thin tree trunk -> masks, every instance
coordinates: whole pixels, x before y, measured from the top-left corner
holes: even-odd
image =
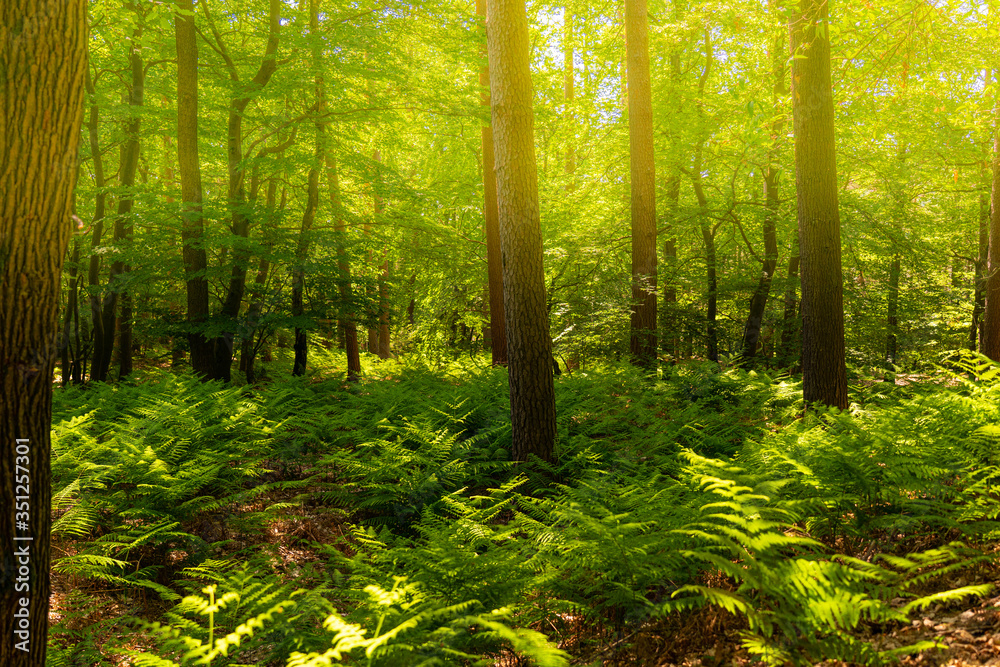
[[[78,360],[71,361],[70,328],[78,308],[78,283],[77,278],[80,255],[80,239],[75,236],[69,271],[69,290],[67,307],[64,317],[64,322],[59,344],[62,367],[62,386],[67,386],[71,381],[76,382],[74,369]],[[74,212],[73,217],[77,218]]]
[[[104,347],[104,334],[99,281],[100,275],[101,253],[97,252],[102,240],[106,205],[106,184],[103,166],[103,159],[99,142],[99,128],[100,108],[97,102],[95,88],[88,68],[85,81],[87,93],[90,99],[90,112],[87,123],[88,136],[93,162],[96,193],[95,198],[95,212],[92,224],[91,249],[88,272],[88,287],[91,312],[93,343],[92,349],[93,357],[92,369],[100,364],[98,356]]]
[[[296,266],[293,272],[292,291],[292,309],[291,313],[293,318],[302,318],[304,314],[303,304],[304,266],[308,251],[309,235],[315,218],[318,202],[319,163],[322,159],[322,151],[321,140],[317,139],[315,162],[308,175],[308,196],[302,220],[296,251]],[[305,329],[297,321],[295,329],[293,376],[304,375],[307,359],[307,335]]]
[[[781,172],[778,156],[784,131],[784,111],[782,102],[785,94],[785,64],[787,60],[787,41],[782,31],[772,40],[772,73],[774,78],[772,106],[775,117],[771,129],[771,143],[768,153],[768,165],[764,180],[766,211],[763,227],[765,254],[760,278],[751,300],[742,343],[742,358],[748,361],[755,357],[760,339],[762,323],[777,262],[778,250],[776,228],[779,204],[778,183]],[[770,0],[771,13],[777,13],[777,0]]]
[[[199,3],[202,7],[219,51],[233,83],[238,85],[230,101],[227,130],[228,198],[231,213],[231,231],[238,239],[248,238],[250,222],[245,185],[246,167],[244,158],[242,128],[244,113],[251,100],[267,85],[277,68],[276,53],[279,41],[281,0],[269,0],[269,21],[268,38],[261,62],[253,78],[242,86],[238,71],[221,36],[212,19],[207,2]],[[249,251],[242,243],[233,252],[233,262],[230,279],[220,313],[225,330],[213,342],[213,359],[212,378],[230,382],[236,322],[244,297]]]
[[[985,190],[990,182],[984,163],[981,173],[982,189],[979,196],[980,204],[978,252],[974,268],[974,291],[972,319],[969,336],[969,349],[975,351],[981,346],[982,336],[982,323],[981,319],[985,309],[986,279],[987,275],[986,270],[988,263],[990,222],[991,218],[989,197]],[[986,83],[988,84],[990,76],[989,69],[986,73]]]
[[[662,333],[662,348],[668,355],[672,363],[676,363],[680,353],[676,313],[677,291],[676,283],[677,273],[677,245],[676,230],[680,200],[681,178],[681,165],[678,157],[679,147],[679,134],[675,121],[668,126],[668,134],[671,144],[671,162],[665,186],[666,202],[666,237],[663,248],[666,267],[662,270],[663,314],[661,327]],[[671,93],[678,98],[681,75],[681,60],[679,51],[674,51],[670,56]],[[681,110],[681,105],[678,101],[677,110]]]
[[[244,373],[248,384],[254,383],[256,378],[254,365],[257,351],[255,343],[255,334],[260,326],[260,317],[263,310],[263,302],[265,294],[265,289],[270,269],[270,261],[266,253],[260,258],[257,274],[251,287],[249,303],[247,313],[247,322],[250,333],[241,343],[241,369]],[[272,221],[276,214],[275,207],[276,203],[277,181],[274,177],[268,179],[266,193],[266,214],[265,243],[270,251],[271,245],[269,237]],[[281,203],[284,208],[284,196]]]
[[[73,226],[71,222],[72,195],[78,169],[78,151],[84,108],[88,3],[83,0],[4,0],[0,5],[0,213],[0,237],[3,247],[0,275],[0,467],[0,625],[0,665],[7,667],[44,667],[46,660],[50,584],[52,380],[57,357],[61,272]]]
[[[141,121],[137,113],[144,103],[144,64],[141,53],[140,41],[144,26],[144,14],[137,4],[136,9],[137,26],[133,29],[130,56],[131,79],[129,95],[131,117],[126,127],[127,140],[121,151],[120,170],[120,185],[122,193],[119,198],[114,228],[114,240],[119,249],[111,266],[107,289],[101,306],[102,331],[101,348],[95,344],[95,361],[92,372],[93,378],[99,381],[107,381],[114,348],[114,335],[118,302],[124,291],[122,284],[128,271],[122,256],[129,249],[121,247],[130,239],[132,226],[129,219],[132,213],[136,172],[138,168],[140,145],[139,133]],[[123,366],[130,366],[131,350],[119,349]]]
[[[543,254],[537,186],[528,27],[524,0],[495,0],[489,4],[487,22],[492,120],[495,143],[495,161],[504,285],[504,306],[507,322],[512,439],[512,459],[525,462],[532,455],[546,461],[552,461],[556,422],[551,346],[543,265]]]
[[[630,352],[633,364],[648,367],[655,365],[657,344],[656,313],[657,259],[656,242],[655,172],[653,138],[646,0],[625,0],[626,55],[627,61],[630,160],[632,263],[632,302]]]
[[[825,0],[801,0],[790,16],[793,52],[793,104],[800,253],[802,269],[801,288],[803,393],[806,404],[823,404],[843,409],[847,407],[847,391],[845,359],[840,230],[836,168],[834,117],[831,77],[828,4]]]
[[[504,308],[503,268],[501,260],[500,237],[495,169],[495,159],[492,125],[482,125],[481,132],[484,196],[484,214],[487,249],[487,265],[489,297],[491,350],[492,362],[493,366],[506,366],[508,362],[506,327]],[[485,64],[480,70],[481,104],[488,108],[490,104],[489,84],[490,76],[488,59],[484,58]],[[477,0],[477,14],[485,20],[487,12],[487,0]]]
[[[339,291],[344,308],[353,308],[354,302],[353,285],[351,279],[351,271],[346,246],[347,229],[341,205],[339,179],[335,160],[328,149],[326,160],[327,176],[330,189],[331,210],[335,220],[335,228],[337,239],[338,266],[341,274]],[[357,381],[361,372],[357,326],[352,312],[342,316],[339,324],[344,336],[344,345],[347,364],[347,381],[352,382]]]

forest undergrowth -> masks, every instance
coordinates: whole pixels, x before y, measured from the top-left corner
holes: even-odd
[[[800,386],[792,378],[696,363],[664,367],[650,376],[626,364],[597,365],[557,377],[557,463],[511,464],[505,373],[473,359],[434,369],[415,359],[372,363],[361,382],[347,385],[332,361],[304,378],[275,376],[253,387],[200,383],[192,375],[151,368],[122,383],[56,389],[53,410],[53,602],[50,665],[106,665],[517,665],[818,664],[880,664],[901,658],[917,664],[977,664],[1000,651],[1000,616],[991,595],[1000,525],[1000,371],[979,358],[970,357],[906,386],[855,379],[850,410],[803,412]]]

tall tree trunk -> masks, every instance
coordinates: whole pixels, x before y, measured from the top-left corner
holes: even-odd
[[[490,317],[491,358],[493,366],[506,366],[508,362],[506,327],[504,307],[503,269],[501,259],[499,219],[497,199],[493,129],[490,124],[482,125],[481,132],[484,196],[484,214],[487,249],[487,265]],[[490,101],[490,75],[488,59],[484,59],[486,64],[480,69],[479,79],[481,90],[481,104],[489,109]],[[487,13],[487,0],[477,0],[477,14],[485,20]]]
[[[982,338],[982,353],[994,361],[1000,361],[1000,104],[998,104],[993,126],[993,141],[990,220],[989,239],[986,274],[985,305]]]
[[[192,0],[177,0],[177,6],[180,11],[175,18],[177,61],[178,137],[177,141],[178,167],[181,188],[182,210],[182,249],[186,283],[186,321],[191,330],[188,336],[191,363],[194,373],[205,380],[212,379],[214,362],[211,343],[205,336],[202,328],[209,316],[209,293],[205,272],[207,268],[207,254],[204,247],[205,233],[202,212],[202,189],[198,143],[198,65],[197,34],[194,22]]]
[[[143,30],[144,16],[141,8],[136,6],[136,24],[132,34],[130,57],[131,78],[129,96],[131,116],[126,126],[126,142],[121,150],[119,183],[122,193],[119,198],[114,228],[114,241],[119,246],[110,270],[107,289],[101,307],[101,337],[99,345],[95,337],[95,355],[91,378],[100,381],[107,381],[113,350],[117,306],[123,290],[122,284],[127,270],[122,255],[128,250],[122,247],[131,236],[131,224],[129,220],[133,209],[135,178],[138,166],[140,147],[139,133],[141,120],[138,114],[144,103],[144,64],[141,53],[140,41]],[[120,354],[130,356],[132,350],[120,350]]]
[[[87,92],[90,98],[90,112],[87,122],[88,135],[94,170],[95,188],[95,213],[92,222],[91,251],[88,270],[88,287],[91,312],[94,362],[97,362],[98,349],[103,350],[103,339],[104,335],[99,281],[101,253],[97,252],[102,240],[106,205],[106,184],[103,165],[103,158],[99,142],[99,131],[100,109],[96,97],[96,91],[88,68],[86,74],[85,83]],[[92,370],[95,364],[91,364]]]
[[[61,335],[59,341],[59,349],[62,367],[62,386],[65,386],[71,382],[75,383],[79,381],[76,370],[79,362],[79,356],[71,361],[70,329],[78,309],[78,282],[77,278],[80,256],[80,239],[75,236],[69,271],[69,287],[68,302]],[[75,211],[72,218],[76,218]]]
[[[256,379],[254,364],[258,349],[255,338],[259,327],[265,293],[265,289],[270,269],[270,261],[266,253],[260,258],[257,274],[251,287],[249,303],[247,313],[248,337],[241,341],[241,369],[244,373],[248,384],[254,383]],[[266,197],[266,211],[264,237],[269,252],[271,248],[271,235],[270,228],[276,215],[276,205],[277,179],[273,177],[267,180]],[[286,198],[282,197],[282,210]],[[260,336],[263,341],[263,331]]]
[[[800,0],[790,17],[793,50],[792,81],[802,298],[802,358],[804,399],[807,405],[818,404],[847,408],[847,391],[845,359],[840,230],[837,184],[833,103],[831,77],[828,3],[824,0]]]
[[[551,346],[543,265],[543,254],[537,186],[528,27],[524,0],[495,0],[489,4],[487,24],[492,120],[495,143],[495,163],[503,271],[504,303],[507,325],[512,436],[512,456],[515,461],[526,461],[531,455],[546,461],[552,461],[556,422]]]
[[[655,363],[657,346],[656,313],[657,258],[656,241],[655,174],[647,22],[647,0],[625,0],[626,57],[627,61],[631,198],[632,278],[632,310],[630,326],[630,353],[634,364],[651,368]]]
[[[988,264],[990,224],[991,218],[991,212],[989,198],[986,190],[989,186],[990,180],[984,161],[980,176],[981,186],[979,197],[980,208],[979,223],[978,253],[974,268],[974,291],[972,319],[969,336],[969,350],[976,351],[981,345],[982,337],[981,333],[982,325],[981,319],[985,308],[986,280],[987,276],[986,268]],[[990,83],[990,70],[986,70],[986,86]]]
[[[309,237],[318,205],[319,164],[322,159],[322,151],[321,140],[318,138],[314,163],[308,174],[308,195],[296,249],[296,265],[293,272],[292,289],[292,309],[291,313],[293,318],[302,318],[304,314],[303,302],[304,266],[308,251]],[[307,331],[297,321],[295,329],[293,376],[304,375],[307,359]]]
[[[666,238],[663,245],[665,266],[662,272],[663,314],[661,321],[662,338],[661,346],[671,359],[671,363],[676,363],[679,353],[678,324],[676,314],[677,290],[676,284],[677,270],[677,247],[676,230],[680,200],[681,178],[681,165],[679,157],[679,131],[674,121],[668,127],[668,136],[670,140],[671,161],[665,185],[666,203]],[[673,51],[670,56],[670,75],[672,95],[679,98],[679,87],[681,76],[681,60],[679,51]],[[681,105],[678,101],[677,110],[681,111]]]
[[[250,218],[248,212],[245,182],[247,164],[244,158],[242,128],[244,113],[251,100],[267,85],[277,68],[276,54],[279,41],[281,0],[269,0],[269,19],[268,39],[260,64],[253,78],[244,85],[226,45],[211,16],[208,2],[199,3],[202,7],[219,51],[232,81],[236,86],[233,96],[230,100],[227,128],[228,199],[231,213],[231,232],[241,240],[249,237]],[[239,244],[233,252],[233,262],[230,279],[220,313],[224,332],[212,341],[213,349],[212,378],[230,382],[234,340],[237,326],[237,320],[244,296],[249,253],[245,244]]]
[[[377,354],[382,359],[387,359],[391,356],[389,334],[389,305],[387,291],[388,271],[389,267],[388,256],[388,238],[385,236],[383,251],[383,261],[379,269],[379,277],[377,283],[378,305],[376,327],[369,331],[370,352]],[[374,219],[377,224],[381,224],[380,219],[382,215],[383,204],[381,196],[381,153],[376,150],[373,157],[377,167],[376,178],[373,184],[373,205]]]
[[[718,268],[715,240],[716,228],[712,226],[709,217],[708,201],[705,193],[702,173],[704,146],[706,141],[704,103],[706,86],[714,63],[714,56],[710,36],[710,32],[706,30],[704,34],[705,64],[699,79],[696,106],[698,123],[699,140],[695,150],[694,162],[690,175],[700,210],[700,220],[699,224],[706,255],[706,279],[707,297],[706,320],[707,358],[713,362],[718,362],[717,306],[718,288],[717,272]]]
[[[778,365],[785,368],[792,366],[799,354],[800,330],[801,323],[798,314],[797,293],[799,282],[798,274],[800,259],[799,255],[798,232],[796,228],[792,234],[790,255],[785,280],[784,307],[781,336],[778,357]]]
[[[775,117],[771,129],[771,144],[768,151],[768,165],[764,180],[766,211],[763,227],[763,236],[765,252],[761,275],[757,286],[751,299],[749,311],[745,326],[742,345],[742,357],[749,362],[755,357],[760,339],[762,323],[776,266],[778,253],[776,227],[779,207],[778,182],[781,171],[778,156],[784,131],[784,111],[782,103],[785,93],[785,64],[787,60],[787,40],[782,30],[772,41],[772,72],[774,79],[772,98],[772,106]],[[777,0],[771,0],[770,5],[771,12],[777,14]]]
[[[354,298],[350,264],[346,245],[347,229],[341,204],[339,178],[335,161],[329,148],[326,159],[327,176],[330,190],[330,200],[332,215],[334,216],[337,239],[338,266],[340,273],[340,282],[339,291],[344,308],[354,308]],[[358,380],[361,372],[357,326],[353,313],[342,315],[339,325],[344,335],[344,346],[347,363],[347,380],[351,382]]]
[[[0,515],[0,665],[7,667],[44,667],[46,660],[50,582],[51,484],[51,420],[53,371],[56,364],[61,271],[72,230],[71,203],[78,167],[78,146],[83,122],[87,35],[87,3],[83,0],[4,0],[0,5],[0,167],[0,331]]]

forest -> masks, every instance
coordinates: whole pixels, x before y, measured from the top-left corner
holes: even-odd
[[[1000,665],[1000,287],[1000,8],[994,0],[618,0],[1,0],[0,14],[0,666],[453,666]]]

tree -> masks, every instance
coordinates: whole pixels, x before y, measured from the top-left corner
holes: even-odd
[[[800,0],[789,18],[793,53],[792,86],[801,278],[802,350],[803,391],[806,404],[820,403],[841,408],[847,407],[841,250],[829,36],[829,16],[827,0]]]
[[[0,144],[0,304],[0,470],[0,597],[0,664],[12,667],[45,665],[50,585],[51,474],[50,470],[52,378],[56,359],[61,269],[72,229],[71,202],[77,174],[77,150],[83,121],[87,33],[85,0],[5,0],[0,7]]]
[[[771,45],[772,75],[774,79],[772,98],[772,106],[775,114],[770,135],[771,144],[767,156],[767,164],[764,180],[766,210],[763,231],[765,251],[761,274],[756,288],[752,296],[742,342],[742,357],[746,360],[751,360],[756,356],[761,333],[761,325],[770,294],[771,284],[776,267],[778,254],[776,226],[780,201],[778,188],[781,166],[778,161],[779,143],[784,133],[785,115],[783,100],[785,93],[785,64],[787,60],[787,43],[783,31],[773,38]],[[773,13],[777,10],[777,1],[771,0],[770,6]]]
[[[481,129],[482,163],[482,177],[484,189],[484,199],[483,206],[487,252],[487,268],[489,315],[492,365],[497,366],[506,366],[508,362],[505,315],[503,305],[503,271],[501,262],[500,239],[494,155],[493,130],[491,125],[485,123]],[[490,76],[488,57],[479,73],[479,81],[481,88],[481,103],[489,110],[490,104],[489,84]],[[477,14],[485,21],[487,13],[487,0],[477,0]]]
[[[630,162],[632,251],[632,302],[630,349],[633,363],[648,367],[656,362],[656,289],[657,281],[655,183],[655,174],[647,20],[647,0],[625,0],[625,13]]]
[[[214,358],[211,343],[200,329],[209,315],[209,299],[208,284],[205,274],[207,267],[207,254],[204,246],[205,232],[202,214],[202,187],[198,143],[198,61],[197,38],[192,0],[177,0],[175,30],[177,53],[177,123],[177,147],[182,206],[182,250],[186,283],[186,321],[191,329],[188,335],[191,365],[194,372],[206,380],[213,376]]]
[[[528,29],[524,0],[496,0],[488,6],[487,28],[492,120],[495,148],[495,165],[503,271],[504,307],[506,315],[512,433],[512,457],[523,462],[533,455],[548,462],[552,459],[556,422],[551,347],[548,320],[536,171]]]

